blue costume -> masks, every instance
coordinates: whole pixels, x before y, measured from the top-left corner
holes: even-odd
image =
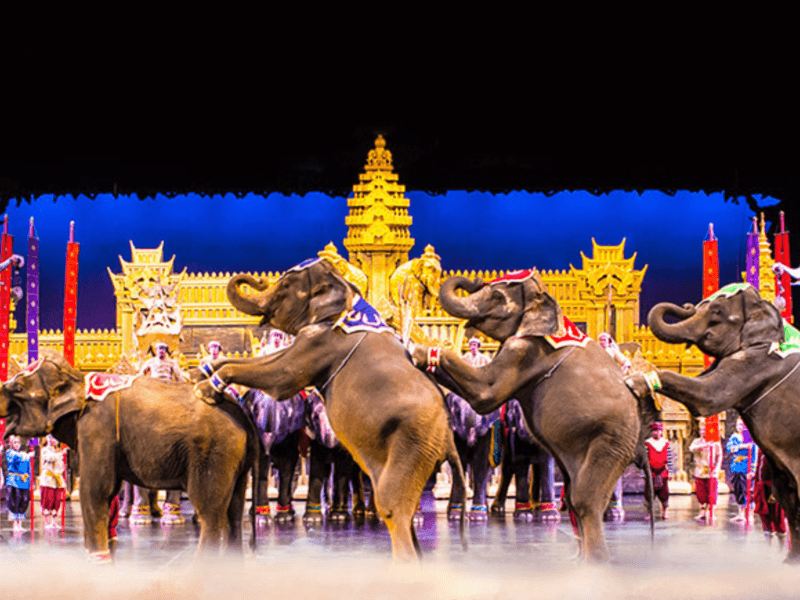
[[[748,467],[752,471],[754,467],[753,461],[749,461],[749,455],[750,449],[744,446],[744,442],[743,435],[738,432],[733,432],[727,442],[726,447],[727,452],[733,455],[730,462],[731,482],[731,487],[735,495],[737,504],[741,507],[745,506],[747,501],[746,497],[747,493],[747,477]]]
[[[23,521],[28,508],[31,471],[30,460],[34,453],[15,450],[9,447],[6,451],[7,475],[6,485],[9,489],[8,505],[9,509],[9,521]]]

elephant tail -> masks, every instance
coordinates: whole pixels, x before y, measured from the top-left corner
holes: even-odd
[[[462,491],[462,496],[459,500],[461,505],[461,510],[459,518],[459,530],[462,547],[466,552],[468,547],[465,530],[467,495],[467,486],[462,463],[455,445],[455,440],[451,430],[450,432],[446,454],[446,459],[450,465],[454,480],[458,482]]]

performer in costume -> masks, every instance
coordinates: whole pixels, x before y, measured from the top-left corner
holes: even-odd
[[[61,448],[61,444],[51,435],[47,435],[45,445],[41,448],[40,459],[40,473],[39,480],[41,499],[41,508],[46,529],[56,528],[55,518],[61,509],[64,501],[64,493],[66,486],[64,475],[66,467],[66,448]]]
[[[471,337],[468,343],[469,347],[469,351],[461,356],[466,362],[472,366],[483,366],[491,362],[491,358],[487,355],[481,352],[480,353],[481,341],[476,337]]]
[[[645,441],[653,482],[654,495],[661,501],[662,509],[661,514],[663,519],[667,519],[667,510],[669,502],[669,495],[668,480],[672,455],[671,449],[668,441],[663,435],[663,423],[655,422],[650,425],[653,434]],[[649,518],[650,505],[653,500],[645,487],[647,514],[645,518]]]
[[[731,519],[732,522],[742,522],[746,520],[748,473],[755,470],[755,461],[751,461],[751,450],[755,447],[752,442],[745,442],[743,433],[745,428],[743,421],[738,418],[733,432],[726,443],[726,451],[733,455],[730,464],[730,483],[738,508],[738,514]]]
[[[272,329],[268,334],[264,334],[261,340],[261,345],[258,356],[266,356],[272,354],[281,350],[287,346],[286,339],[288,336],[278,329]]]
[[[11,447],[6,450],[7,477],[9,518],[13,523],[13,532],[20,532],[24,530],[23,523],[30,499],[30,488],[31,466],[30,461],[34,454],[33,452],[26,452],[21,450],[21,439],[15,435],[10,437],[10,443]]]
[[[710,506],[717,504],[718,481],[722,460],[722,451],[721,444],[717,441],[706,441],[705,436],[705,422],[701,419],[699,426],[700,431],[699,436],[690,445],[689,450],[693,453],[694,461],[695,494],[700,505],[700,513],[694,518],[700,522],[708,522],[710,514]]]
[[[631,362],[620,350],[618,346],[609,333],[603,332],[598,337],[598,342],[606,351],[620,366],[624,375],[627,375],[632,367]]]
[[[786,520],[784,512],[774,495],[773,486],[773,476],[771,464],[762,451],[756,447],[756,470],[752,473],[748,473],[746,477],[754,479],[754,497],[755,511],[760,517],[764,534],[768,537],[775,535],[782,537],[786,534]]]
[[[208,343],[207,347],[209,354],[201,359],[200,362],[201,365],[212,362],[220,357],[221,351],[221,344],[215,340]]]

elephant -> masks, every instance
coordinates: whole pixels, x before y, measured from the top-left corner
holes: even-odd
[[[751,284],[739,283],[725,286],[696,305],[686,304],[679,306],[666,302],[655,305],[648,313],[648,325],[656,337],[666,342],[692,344],[715,360],[710,367],[694,378],[663,370],[654,370],[644,374],[634,374],[625,380],[641,398],[655,391],[683,404],[693,416],[709,416],[731,409],[738,411],[756,444],[762,449],[774,472],[774,490],[789,522],[791,541],[786,562],[800,563],[800,450],[796,441],[800,438],[800,406],[797,401],[800,396],[800,333],[783,320],[777,308],[762,297]],[[667,315],[676,322],[666,322]]]
[[[499,418],[499,410],[487,415],[478,415],[464,399],[453,393],[447,393],[446,402],[449,409],[451,426],[455,434],[455,442],[462,464],[466,465],[472,479],[473,498],[469,516],[471,520],[486,520],[488,516],[487,489],[491,474],[490,461],[490,452],[492,441],[492,426]],[[460,514],[462,506],[458,503],[464,492],[454,480],[447,511],[450,518],[457,518]]]
[[[423,315],[429,315],[438,295],[442,271],[440,258],[434,251],[433,246],[427,245],[422,255],[418,258],[412,259],[400,265],[390,277],[389,286],[391,297],[394,304],[399,307],[404,303],[409,303],[414,314]]]
[[[643,444],[647,429],[643,424],[651,413],[626,386],[618,366],[603,348],[564,317],[556,300],[548,294],[537,269],[512,272],[486,283],[480,278],[472,280],[462,276],[449,277],[442,285],[439,297],[442,307],[453,316],[467,320],[465,327],[472,327],[502,343],[494,359],[486,365],[474,368],[451,350],[415,345],[410,350],[414,364],[434,374],[438,382],[467,400],[479,414],[488,414],[513,397],[519,400],[528,426],[537,441],[552,455],[562,471],[565,484],[565,502],[575,513],[581,557],[588,561],[608,561],[609,555],[603,528],[603,515],[616,483],[628,465],[635,459],[638,446]],[[465,297],[458,295],[461,290],[468,292]]]
[[[501,479],[493,502],[490,508],[493,515],[504,515],[507,496],[511,478],[515,478],[516,492],[514,518],[524,520],[532,520],[536,517],[543,521],[560,521],[560,514],[556,506],[555,485],[555,460],[535,440],[529,430],[520,404],[516,399],[512,399],[501,407],[501,418],[497,425],[501,431],[502,454],[500,463],[501,469]]]
[[[211,406],[196,399],[191,384],[163,381],[152,378],[93,373],[85,376],[70,365],[60,353],[44,350],[40,359],[4,383],[0,392],[0,416],[7,417],[7,435],[43,436],[49,433],[80,454],[81,509],[85,528],[85,544],[93,560],[104,563],[111,560],[108,536],[109,507],[124,481],[148,488],[185,490],[196,509],[200,524],[199,556],[221,548],[221,535],[227,530],[227,547],[241,552],[242,534],[241,530],[248,474],[252,473],[254,485],[258,464],[259,444],[255,427],[239,406],[232,402]]]
[[[234,383],[263,390],[278,399],[289,398],[303,388],[314,386],[324,398],[328,418],[337,438],[371,480],[376,508],[391,536],[393,558],[398,561],[417,561],[422,552],[412,523],[424,486],[440,460],[448,460],[462,483],[464,476],[448,421],[442,393],[437,385],[412,365],[401,342],[375,311],[325,258],[318,258],[305,261],[283,273],[273,286],[248,274],[237,274],[228,281],[227,296],[234,307],[247,314],[262,316],[262,322],[295,336],[293,345],[264,357],[214,360],[206,368],[189,371],[197,394],[211,402],[220,401],[219,392]],[[466,545],[463,515],[461,519],[462,544]]]

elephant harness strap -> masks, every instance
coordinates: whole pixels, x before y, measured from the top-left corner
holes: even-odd
[[[115,418],[116,440],[120,441],[119,412],[119,405],[120,391],[131,386],[133,382],[138,376],[126,375],[119,375],[107,373],[98,373],[95,372],[87,374],[85,381],[85,396],[87,401],[104,401],[109,394],[115,392]],[[88,402],[82,407],[78,418],[80,419]]]
[[[742,415],[743,414],[749,411],[764,398],[781,385],[796,371],[800,368],[800,361],[798,361],[792,369],[787,374],[771,387],[763,393],[754,401],[748,406],[741,410]]]

